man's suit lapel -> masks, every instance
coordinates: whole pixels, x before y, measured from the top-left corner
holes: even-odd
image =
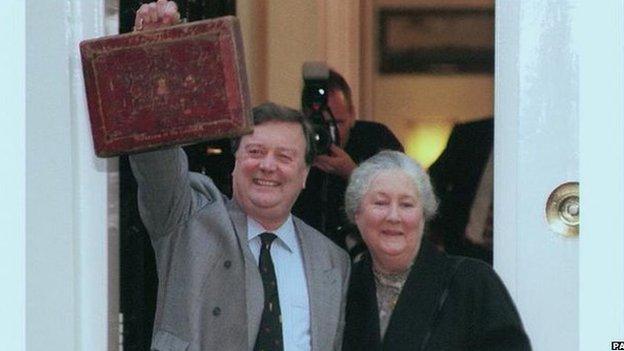
[[[261,277],[259,273],[256,261],[249,248],[247,235],[247,218],[238,205],[234,200],[226,201],[226,206],[237,236],[238,241],[245,258],[246,295],[248,326],[248,337],[249,349],[253,349],[258,332],[264,304],[264,292]]]
[[[333,348],[332,342],[335,338],[334,334],[339,321],[336,318],[339,314],[335,311],[340,308],[340,273],[338,269],[331,266],[327,251],[317,242],[311,233],[305,233],[299,219],[293,217],[297,234],[302,250],[309,295],[310,305],[310,314],[312,351],[329,350]]]

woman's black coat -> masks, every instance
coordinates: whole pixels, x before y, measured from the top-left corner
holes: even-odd
[[[370,257],[366,257],[353,268],[348,296],[343,351],[364,350],[368,351],[387,350],[391,351],[412,350],[442,351],[447,350],[530,350],[530,345],[515,306],[502,282],[490,266],[478,260],[450,256],[439,252],[427,240],[423,240],[419,253],[401,293],[388,325],[384,340],[380,341],[379,322],[375,286]]]

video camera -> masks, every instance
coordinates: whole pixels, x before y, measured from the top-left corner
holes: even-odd
[[[339,145],[340,141],[336,121],[327,102],[328,90],[329,68],[324,62],[311,62],[304,62],[302,69],[304,84],[301,103],[303,112],[311,123],[315,134],[315,147],[318,154],[328,154],[332,144]]]

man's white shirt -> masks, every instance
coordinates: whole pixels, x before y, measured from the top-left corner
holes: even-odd
[[[299,241],[296,234],[292,218],[290,214],[286,221],[277,230],[267,231],[255,220],[247,216],[248,245],[258,264],[261,242],[259,235],[265,232],[271,232],[277,236],[271,246],[270,250],[277,281],[280,307],[282,318],[282,328],[284,347],[284,351],[299,350],[311,350],[310,315],[309,300],[307,280],[305,274],[304,263]]]

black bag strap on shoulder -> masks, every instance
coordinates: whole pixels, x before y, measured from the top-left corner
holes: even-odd
[[[437,326],[440,315],[446,301],[450,292],[451,283],[452,283],[460,265],[466,259],[463,257],[457,257],[454,263],[450,273],[445,283],[445,287],[443,291],[438,300],[436,308],[432,316],[427,332],[426,332],[419,350],[424,351],[428,345],[430,339],[434,330]]]

